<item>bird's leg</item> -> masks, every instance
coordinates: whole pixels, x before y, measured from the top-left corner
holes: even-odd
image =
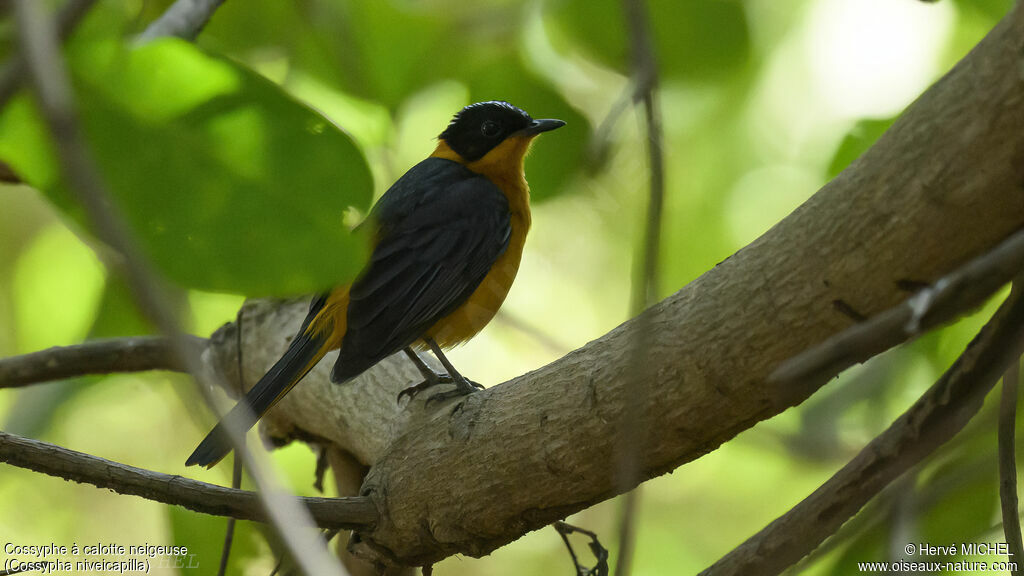
[[[456,370],[433,339],[425,338],[423,339],[448,372],[439,374],[425,364],[409,346],[403,350],[425,379],[417,384],[403,389],[399,394],[397,400],[400,401],[405,395],[411,399],[421,392],[439,384],[455,384],[454,390],[432,395],[428,398],[427,403],[439,401],[459,396],[463,396],[484,388],[483,386],[464,377]]]
[[[414,364],[424,379],[420,382],[404,389],[399,393],[397,399],[399,403],[404,396],[408,396],[411,400],[419,393],[434,386],[441,384],[453,383],[454,379],[448,373],[437,373],[425,363],[411,347],[405,347],[403,350],[407,356]]]
[[[465,395],[485,388],[480,384],[472,381],[462,376],[454,367],[446,357],[441,349],[432,338],[423,338],[431,350],[451,376],[456,387],[455,392],[459,395]]]

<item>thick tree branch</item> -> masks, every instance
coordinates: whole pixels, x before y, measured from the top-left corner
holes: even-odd
[[[45,474],[109,489],[121,494],[133,495],[168,504],[178,505],[197,512],[246,520],[267,521],[267,516],[257,493],[217,486],[174,475],[165,474],[133,467],[39,441],[20,437],[0,431],[0,461]],[[376,522],[377,513],[374,504],[365,497],[337,498],[307,498],[298,499],[309,511],[318,526],[326,528],[364,528]]]
[[[186,371],[187,367],[178,359],[167,338],[144,336],[92,341],[77,345],[52,348],[19,356],[0,359],[0,388],[12,388],[42,382],[81,376],[154,370]],[[189,336],[193,355],[198,355],[206,346],[206,339]]]
[[[780,573],[814,549],[885,487],[959,432],[980,409],[985,397],[1008,365],[1018,358],[1018,341],[1024,334],[1024,295],[1015,290],[961,356],[925,394],[884,432],[867,445],[861,452],[813,493],[786,513],[701,573],[705,576],[740,575],[753,573],[771,575]]]
[[[980,305],[1019,271],[1024,268],[1024,229],[1015,233],[990,252],[979,257],[927,287],[900,305],[877,315],[830,338],[821,344],[785,362],[769,376],[767,383],[778,403],[785,406],[793,399],[805,397],[850,366],[864,361],[892,347],[957,318],[967,311]]]

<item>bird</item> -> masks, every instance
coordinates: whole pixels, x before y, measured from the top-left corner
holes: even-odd
[[[284,354],[201,442],[185,463],[211,468],[233,450],[224,427],[248,430],[331,350],[341,349],[330,375],[332,383],[346,383],[390,355],[402,350],[423,376],[423,381],[400,392],[398,400],[441,384],[454,384],[453,390],[433,394],[428,401],[466,395],[483,387],[461,375],[442,352],[472,338],[492,319],[503,302],[517,274],[531,220],[528,185],[524,173],[524,159],[537,135],[565,126],[562,120],[532,118],[528,113],[506,101],[475,102],[459,110],[438,137],[435,151],[400,177],[375,204],[362,227],[368,226],[372,249],[367,262],[352,283],[332,288],[312,298],[308,313]],[[430,349],[447,373],[435,373],[414,351]]]

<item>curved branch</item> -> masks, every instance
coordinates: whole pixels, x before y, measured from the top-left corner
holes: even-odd
[[[92,341],[77,345],[52,348],[19,356],[0,359],[0,388],[12,388],[42,382],[81,376],[154,370],[187,371],[187,366],[177,358],[172,345],[166,338],[145,336]],[[198,355],[206,346],[207,339],[188,336],[193,355]]]
[[[702,576],[714,576],[755,573],[769,575],[780,573],[814,549],[891,482],[958,433],[980,409],[985,397],[1003,372],[1018,356],[1018,343],[1024,334],[1024,295],[1016,288],[961,356],[925,394],[884,432],[869,443],[860,453],[804,500],[701,573]]]
[[[109,489],[121,494],[133,495],[168,504],[178,505],[197,512],[246,520],[267,521],[267,517],[257,493],[213,485],[178,476],[141,469],[47,443],[17,436],[0,431],[0,461],[45,474]],[[362,529],[374,525],[378,516],[373,502],[364,497],[332,498],[305,497],[298,500],[306,507],[318,526],[324,528]]]

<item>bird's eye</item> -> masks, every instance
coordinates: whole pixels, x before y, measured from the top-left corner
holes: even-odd
[[[482,123],[481,128],[481,134],[486,137],[491,138],[497,136],[500,132],[500,125],[496,122],[489,120],[487,120]]]

